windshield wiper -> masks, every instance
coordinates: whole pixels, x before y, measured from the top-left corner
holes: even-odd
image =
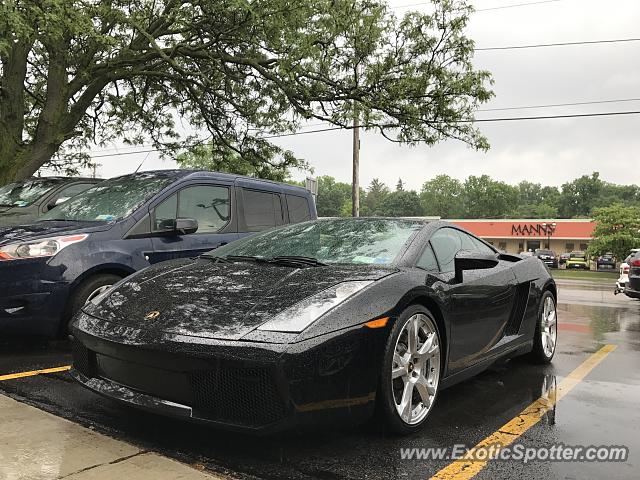
[[[233,263],[229,260],[228,260],[224,257],[208,254],[203,254],[198,257],[195,258],[205,258],[210,259],[214,263]]]
[[[277,256],[267,260],[271,263],[285,264],[301,266],[316,266],[314,267],[326,266],[327,264],[322,262],[317,259],[313,257],[301,256]]]
[[[263,257],[248,255],[227,255],[223,257],[220,257],[226,260],[231,261],[253,261],[259,263],[266,263],[269,261]]]

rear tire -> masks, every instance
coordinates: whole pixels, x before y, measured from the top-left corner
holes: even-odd
[[[71,334],[71,323],[75,314],[83,307],[86,302],[92,299],[122,279],[120,276],[113,274],[97,274],[86,279],[76,287],[69,300],[66,312],[61,325],[61,335]]]
[[[551,362],[555,353],[557,342],[557,315],[556,302],[552,293],[548,290],[543,293],[539,306],[533,342],[533,350],[528,357],[535,363],[546,364]]]
[[[434,406],[437,396],[441,374],[441,367],[443,362],[441,338],[435,318],[424,306],[414,305],[406,309],[396,321],[387,341],[380,375],[377,402],[378,411],[388,429],[395,433],[406,434],[419,430],[425,423]]]

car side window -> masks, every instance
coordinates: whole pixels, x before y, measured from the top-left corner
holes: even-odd
[[[58,201],[62,202],[83,192],[94,186],[96,184],[86,183],[77,184],[71,185],[63,189],[56,194],[49,202],[49,204],[57,204]]]
[[[198,233],[210,233],[217,232],[223,228],[229,221],[230,217],[230,192],[228,187],[216,186],[203,186],[187,187],[179,192],[178,205],[178,218],[192,218],[198,221]]]
[[[251,232],[261,231],[279,225],[283,224],[282,209],[279,195],[269,192],[245,189],[243,189],[244,220],[247,230]]]
[[[177,215],[177,210],[178,194],[176,193],[166,199],[156,206],[154,213],[153,231],[164,231],[173,229]]]
[[[462,245],[461,238],[455,229],[445,227],[440,229],[433,234],[430,241],[442,272],[453,272],[455,268],[454,263],[456,253],[462,249]]]
[[[220,231],[230,220],[230,192],[228,187],[209,185],[188,186],[177,193],[170,196],[156,207],[154,213],[154,231],[161,231],[173,228],[176,218],[188,218],[195,219],[198,223],[198,233],[212,233]]]
[[[306,198],[293,195],[286,195],[286,198],[289,216],[290,223],[298,223],[306,221],[311,219],[311,214],[308,201]]]
[[[469,250],[474,250],[483,253],[487,254],[491,254],[495,253],[492,249],[482,242],[476,238],[461,231],[456,231],[461,238],[462,249]]]
[[[427,244],[422,255],[418,261],[417,266],[424,269],[428,271],[438,271],[438,264],[432,248],[430,244]]]

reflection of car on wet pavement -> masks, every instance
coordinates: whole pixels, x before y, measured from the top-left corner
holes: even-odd
[[[74,196],[90,188],[102,180],[91,178],[54,177],[39,177],[29,179],[22,182],[11,183],[0,187],[0,227],[30,223],[36,220],[50,210]]]
[[[570,253],[568,258],[566,262],[566,269],[580,269],[589,270],[589,262],[586,256],[585,252],[577,251]]]
[[[328,219],[292,225],[245,238],[196,259],[169,262],[138,272],[86,305],[73,323],[75,379],[94,391],[129,404],[163,414],[208,422],[229,428],[268,431],[300,425],[363,420],[371,416],[376,404],[390,429],[406,433],[423,426],[440,390],[484,370],[499,358],[528,354],[533,361],[547,363],[554,357],[557,334],[555,282],[538,259],[497,253],[489,244],[446,222],[379,219]]]
[[[555,253],[551,250],[540,249],[536,249],[533,255],[542,261],[542,262],[550,268],[558,268],[558,261]]]
[[[624,293],[631,298],[640,299],[640,252],[636,252],[629,260],[629,267],[628,282],[625,288]]]
[[[155,263],[170,259],[195,256],[253,232],[317,217],[311,193],[303,188],[234,175],[182,170],[166,170],[133,174],[107,180],[49,211],[33,224],[0,229],[0,336],[14,333],[52,335],[64,332],[69,318],[86,302],[129,274]]]

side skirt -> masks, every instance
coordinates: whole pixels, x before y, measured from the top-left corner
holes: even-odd
[[[495,356],[490,357],[480,362],[454,374],[446,377],[440,382],[440,388],[447,388],[470,378],[485,370],[497,361],[503,359],[517,356],[528,353],[533,349],[533,341],[532,339],[521,344],[515,346]]]

